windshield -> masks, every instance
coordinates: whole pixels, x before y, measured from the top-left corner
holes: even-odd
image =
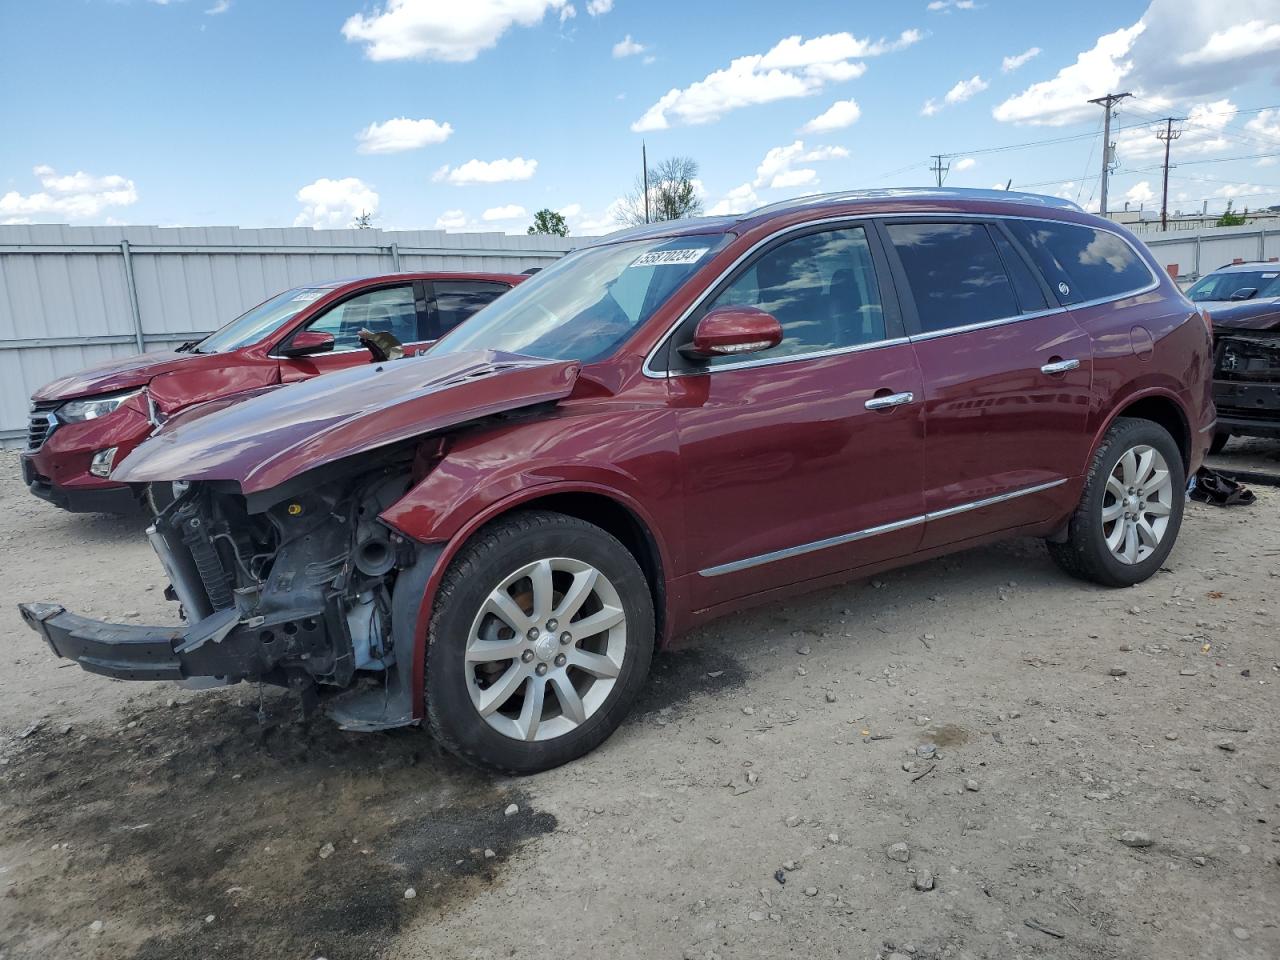
[[[726,234],[638,240],[591,247],[572,253],[487,306],[457,328],[433,350],[433,354],[483,350],[501,351],[557,360],[595,361],[608,357],[664,303],[728,239]]]
[[[198,343],[194,349],[199,353],[221,353],[231,351],[257,342],[275,331],[309,304],[330,292],[330,287],[304,287],[289,290],[265,301],[219,329]]]
[[[1257,292],[1240,299],[1254,299],[1280,296],[1280,266],[1276,269],[1242,272],[1228,272],[1212,274],[1200,280],[1188,290],[1187,297],[1193,301],[1217,301],[1230,300],[1238,291],[1253,290]]]

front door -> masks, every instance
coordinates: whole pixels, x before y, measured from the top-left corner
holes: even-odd
[[[998,222],[929,220],[883,222],[883,228],[924,383],[925,460],[924,501],[930,517],[921,547],[929,548],[1045,520],[1060,512],[1064,485],[1079,474],[1087,454],[1092,372],[1091,340],[1067,311],[1060,308],[1018,244]]]
[[[749,303],[775,315],[785,334],[779,347],[746,357],[719,358],[699,364],[680,360],[675,349],[670,389],[676,416],[682,466],[688,569],[695,606],[705,608],[756,592],[911,553],[921,537],[923,451],[921,379],[910,343],[901,335],[900,318],[873,232],[857,223],[787,234],[742,265],[694,312],[673,342],[687,342],[700,315],[720,303]]]

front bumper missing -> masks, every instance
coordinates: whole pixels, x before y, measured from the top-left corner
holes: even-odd
[[[87,671],[123,680],[184,680],[198,677],[243,678],[270,668],[254,635],[234,630],[239,625],[233,611],[226,611],[184,628],[107,623],[72,614],[56,603],[19,604],[20,613],[27,625],[40,634],[57,656],[75,661]]]

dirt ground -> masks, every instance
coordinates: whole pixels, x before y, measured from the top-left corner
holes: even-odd
[[[1035,541],[1014,542],[922,565],[718,622],[657,663],[643,704],[600,751],[559,771],[520,780],[494,779],[458,766],[415,729],[377,736],[338,733],[323,717],[301,724],[289,698],[268,693],[244,686],[202,693],[104,680],[54,658],[16,616],[16,601],[50,599],[98,617],[172,622],[157,564],[141,534],[142,521],[67,515],[31,498],[17,480],[14,456],[0,454],[0,685],[0,959],[111,958],[628,958],[1247,958],[1280,958],[1280,490],[1260,488],[1254,507],[1224,510],[1192,504],[1167,569],[1143,587],[1111,592],[1065,579]]]

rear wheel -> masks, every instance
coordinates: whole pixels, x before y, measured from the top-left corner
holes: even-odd
[[[498,522],[480,533],[454,560],[441,583],[430,628],[426,670],[426,712],[431,731],[447,748],[473,764],[511,773],[533,773],[563,764],[588,752],[609,736],[622,720],[646,677],[656,637],[650,588],[635,558],[615,537],[587,522],[550,512],[526,512]]]
[[[1147,420],[1120,418],[1111,426],[1094,456],[1080,503],[1069,522],[1066,542],[1049,544],[1050,555],[1068,574],[1115,588],[1143,582],[1157,571],[1175,544],[1185,504],[1185,475],[1181,455],[1172,437],[1162,426]]]

